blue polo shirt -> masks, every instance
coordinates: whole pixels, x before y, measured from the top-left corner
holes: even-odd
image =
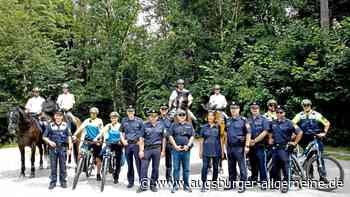
[[[168,130],[170,128],[171,124],[171,122],[169,118],[167,117],[163,117],[159,116],[159,121],[162,125],[163,123],[164,128]]]
[[[184,122],[186,123],[173,123],[168,131],[167,137],[168,136],[172,136],[174,139],[176,144],[179,145],[183,146],[188,144],[189,140],[193,135],[194,137],[194,130],[192,125],[188,123]]]
[[[248,118],[248,123],[250,124],[251,128],[251,138],[254,139],[261,134],[264,130],[268,131],[270,128],[270,124],[268,120],[264,117],[261,115],[259,115],[255,117],[256,118],[252,117]]]
[[[165,134],[165,129],[161,123],[159,122],[158,122],[154,125],[153,126],[150,122],[146,122],[145,124],[145,128],[141,134],[141,138],[142,136],[144,139],[144,144],[145,146],[152,145],[160,145],[162,144],[162,140]]]
[[[220,133],[219,125],[215,125],[211,126],[208,124],[206,124],[202,126],[200,131],[199,134],[203,139],[203,156],[212,157],[217,157],[221,156],[221,152]]]
[[[247,119],[245,117],[239,116],[237,117],[231,117],[227,120],[226,124],[227,140],[227,144],[236,146],[239,145],[244,145],[246,139],[246,134],[247,134],[251,132],[251,130],[246,128]]]
[[[125,134],[126,140],[138,140],[141,135],[144,131],[143,131],[145,127],[144,126],[143,120],[140,118],[135,116],[134,119],[131,120],[127,117],[123,118],[121,122],[121,132],[124,132]]]
[[[285,145],[292,140],[291,139],[293,133],[297,134],[301,132],[300,128],[296,129],[295,128],[291,120],[287,119],[283,119],[281,120],[276,120],[272,121],[271,126],[271,130],[270,128],[269,132],[272,133],[273,143],[276,144]]]

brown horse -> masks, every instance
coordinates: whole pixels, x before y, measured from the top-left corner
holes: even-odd
[[[24,108],[20,107],[16,107],[13,111],[10,111],[9,116],[9,120],[8,131],[13,134],[15,133],[17,138],[17,143],[20,151],[21,157],[21,169],[20,176],[25,176],[25,147],[28,146],[31,148],[31,172],[30,177],[35,177],[35,158],[36,146],[38,146],[40,154],[40,168],[43,169],[43,147],[44,143],[42,139],[42,135],[41,130],[37,125],[34,119],[31,115],[24,112]]]

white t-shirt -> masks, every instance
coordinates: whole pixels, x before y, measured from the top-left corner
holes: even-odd
[[[224,95],[220,94],[214,94],[210,96],[209,103],[209,107],[214,107],[214,105],[216,109],[222,109],[226,108],[227,105],[227,101]]]
[[[176,106],[176,102],[174,102],[176,99],[178,95],[177,90],[173,90],[170,96],[169,101],[175,108]],[[193,99],[192,94],[188,91],[190,90],[184,89],[183,88],[182,92],[189,93],[188,98],[189,103],[192,103]]]
[[[45,99],[40,96],[36,97],[33,97],[28,100],[25,107],[29,112],[30,113],[36,113],[36,114],[41,112],[42,110],[42,105],[45,100]]]
[[[59,95],[58,100],[57,98],[57,103],[59,106],[59,108],[68,110],[72,109],[74,104],[75,104],[75,99],[73,94],[67,93],[68,94],[63,94]]]

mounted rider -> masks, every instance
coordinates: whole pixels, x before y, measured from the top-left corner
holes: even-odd
[[[25,106],[25,112],[30,114],[30,115],[34,120],[41,132],[43,131],[43,128],[39,122],[39,119],[42,112],[42,105],[45,101],[45,99],[44,98],[40,96],[40,90],[38,87],[34,87],[32,91],[32,95],[33,95],[27,102]]]
[[[74,95],[69,92],[69,85],[66,83],[65,82],[62,86],[63,90],[63,93],[59,95],[56,103],[57,103],[60,110],[61,108],[64,112],[65,119],[67,120],[67,124],[68,123],[70,128],[72,128],[72,124],[74,124],[74,117],[72,113],[71,112],[75,103],[75,100]]]
[[[170,112],[169,114],[171,118],[174,118],[176,113],[176,110],[181,108],[182,109],[187,110],[188,115],[190,116],[192,120],[196,121],[197,120],[193,113],[189,110],[189,108],[191,105],[193,101],[193,97],[190,91],[184,88],[184,81],[183,79],[179,79],[176,83],[176,87],[175,90],[173,90],[170,96],[168,105],[169,105]]]

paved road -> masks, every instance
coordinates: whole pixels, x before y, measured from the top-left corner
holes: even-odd
[[[52,191],[47,190],[49,179],[49,169],[40,170],[36,170],[36,178],[31,179],[27,177],[23,178],[19,178],[20,160],[19,152],[17,148],[7,148],[5,149],[0,149],[0,156],[1,160],[0,167],[0,185],[2,194],[10,194],[13,196],[45,196],[49,195],[50,197],[57,196],[73,195],[75,194],[86,197],[106,194],[109,195],[128,195],[135,196],[141,194],[136,194],[136,187],[132,189],[127,189],[126,186],[127,182],[126,177],[126,166],[123,166],[120,178],[120,182],[117,186],[113,184],[111,175],[107,180],[107,184],[103,193],[99,191],[99,182],[96,181],[94,176],[88,179],[83,175],[75,191],[70,190],[74,173],[73,168],[68,169],[68,180],[70,188],[64,189],[57,187]],[[348,196],[350,193],[350,161],[340,161],[345,170],[345,187],[332,192],[325,192],[309,189],[294,189],[284,196],[291,196],[295,197],[295,195],[308,196],[313,196],[317,197],[322,196],[333,196],[337,197]],[[234,191],[213,191],[205,193],[201,193],[198,189],[194,189],[192,194],[181,191],[177,192],[174,196],[220,196],[234,195],[245,196],[278,196],[282,194],[277,191],[261,191],[255,187],[242,194],[238,194]],[[200,180],[200,175],[201,161],[196,153],[194,148],[191,158],[191,180]],[[168,188],[163,188],[156,195],[165,196],[171,195]],[[27,175],[29,175],[30,164],[29,163],[29,148],[26,151],[26,159]],[[164,179],[164,158],[161,161],[161,170],[160,179]],[[154,197],[154,193],[147,191],[140,195],[147,197]],[[227,178],[226,162],[224,162],[224,174],[220,177]],[[36,164],[38,167],[38,160]]]

